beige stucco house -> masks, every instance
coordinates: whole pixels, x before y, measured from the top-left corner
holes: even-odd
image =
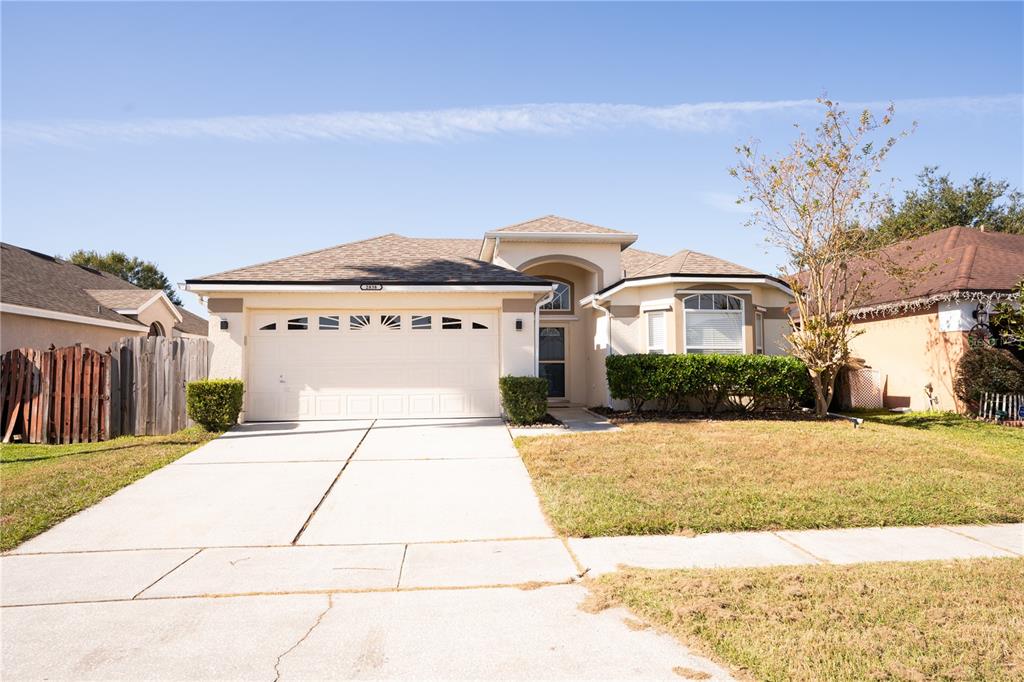
[[[500,375],[539,375],[547,378],[552,403],[591,406],[609,403],[603,360],[611,353],[784,353],[782,337],[788,324],[784,310],[792,294],[781,280],[727,261],[686,250],[667,256],[631,248],[638,235],[553,216],[488,231],[479,239],[423,239],[391,234],[188,280],[185,287],[204,299],[210,314],[211,376],[243,378],[247,383],[245,417],[252,420],[388,417],[490,416],[500,415],[497,381]]]
[[[1015,287],[1024,275],[1024,236],[989,232],[967,227],[951,227],[888,247],[879,258],[906,269],[906,275],[895,279],[877,265],[864,283],[865,297],[856,310],[858,336],[851,342],[851,353],[873,371],[884,407],[957,411],[961,408],[954,394],[954,381],[958,362],[967,349],[969,331],[983,321],[995,302],[1015,299]]]
[[[51,346],[64,347],[80,343],[98,350],[106,350],[112,343],[126,336],[172,336],[201,337],[206,335],[207,320],[173,304],[162,291],[141,289],[111,274],[76,265],[58,258],[5,243],[0,245],[0,353],[16,348],[46,349]]]

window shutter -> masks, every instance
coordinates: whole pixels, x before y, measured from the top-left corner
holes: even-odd
[[[656,311],[647,313],[648,329],[648,348],[649,352],[655,351],[660,352],[665,352],[666,342],[665,315],[664,311]]]
[[[721,352],[743,352],[743,322],[741,314],[730,312],[719,312],[686,310],[686,346]]]

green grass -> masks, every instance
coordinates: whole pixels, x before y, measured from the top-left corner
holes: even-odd
[[[589,582],[592,591],[583,608],[593,611],[622,604],[644,619],[745,677],[766,680],[1024,680],[1024,559],[978,559],[966,561],[901,563],[745,569],[666,571],[631,569],[607,575]]]
[[[217,435],[193,428],[166,436],[124,437],[104,442],[57,446],[7,444],[0,446],[0,550],[7,550],[40,533],[79,511],[94,504],[125,486],[179,458]]]
[[[524,438],[515,441],[529,470],[547,516],[560,533],[577,537],[722,531],[1012,522],[1024,521],[1024,430],[1000,427],[943,415],[878,415],[857,429],[844,422],[749,420],[633,423],[614,433]]]

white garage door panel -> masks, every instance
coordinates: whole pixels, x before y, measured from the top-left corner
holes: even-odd
[[[498,320],[496,315],[430,311],[413,313],[371,312],[369,325],[350,329],[350,315],[367,315],[342,311],[316,311],[297,313],[254,313],[249,342],[249,385],[247,399],[247,420],[268,420],[409,417],[496,416],[500,413],[497,390],[498,368]],[[431,316],[431,329],[411,329],[412,314]],[[339,316],[339,329],[318,329],[320,315]],[[307,330],[288,330],[288,320],[306,317],[309,324]],[[382,321],[383,315],[398,315],[400,329],[387,328]],[[462,329],[442,329],[442,317],[460,320]]]

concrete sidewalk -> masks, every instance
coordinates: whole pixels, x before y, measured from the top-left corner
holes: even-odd
[[[869,528],[766,532],[711,533],[693,537],[673,536],[636,536],[569,539],[568,543],[581,565],[588,569],[588,575],[598,575],[614,571],[620,566],[663,569],[672,568],[715,568],[813,564],[843,564],[871,562],[964,559],[987,557],[1024,557],[1024,523],[1003,525]]]

